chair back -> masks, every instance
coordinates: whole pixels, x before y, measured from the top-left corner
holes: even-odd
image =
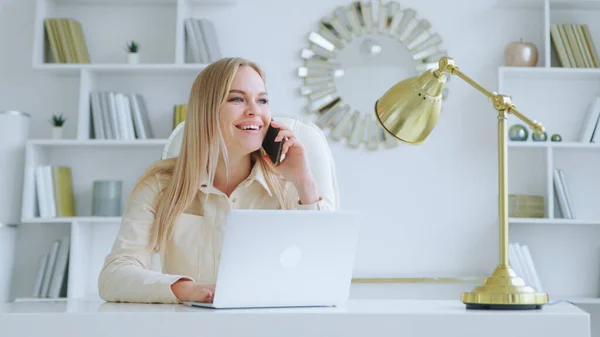
[[[312,173],[318,185],[320,194],[335,207],[335,211],[340,208],[339,191],[334,160],[326,138],[322,130],[313,123],[307,120],[298,118],[284,116],[274,117],[277,122],[284,124],[291,129],[294,133],[299,142],[303,144],[307,150],[309,163]],[[181,122],[172,132],[163,150],[162,159],[176,157],[179,153],[181,147],[185,122]]]

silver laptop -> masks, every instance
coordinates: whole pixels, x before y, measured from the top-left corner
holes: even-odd
[[[183,302],[190,306],[217,308],[302,307],[325,306],[343,306],[349,297],[353,268],[360,226],[360,213],[344,211],[270,210],[232,210],[227,214],[223,245],[217,276],[213,303]]]

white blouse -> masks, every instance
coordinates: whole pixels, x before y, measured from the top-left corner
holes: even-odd
[[[152,226],[157,209],[159,192],[166,187],[169,176],[156,176],[149,180],[128,199],[124,212],[120,228],[111,251],[106,258],[98,280],[100,298],[107,301],[154,303],[180,303],[171,290],[171,285],[183,277],[201,283],[214,284],[220,259],[226,213],[231,209],[280,209],[277,199],[270,191],[260,165],[255,164],[249,177],[234,190],[230,197],[213,187],[202,183],[196,199],[175,221],[172,235],[160,249],[162,273],[150,269],[153,252],[148,249]],[[334,207],[322,199],[313,204],[305,205],[299,204],[297,191],[290,182],[285,182],[285,197],[292,199],[296,209],[315,210],[330,210]],[[203,204],[206,195],[208,200]]]

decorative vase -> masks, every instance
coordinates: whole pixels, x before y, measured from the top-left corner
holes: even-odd
[[[535,141],[541,142],[546,141],[548,137],[546,132],[542,133],[544,134],[539,134],[533,133],[532,136],[532,140]]]
[[[62,139],[63,137],[63,127],[59,127],[53,126],[52,131],[52,138],[55,139]]]
[[[140,60],[140,56],[139,53],[128,53],[127,58],[128,65],[129,64],[139,64]]]
[[[505,66],[533,67],[537,65],[539,56],[538,48],[533,43],[529,42],[525,42],[521,39],[519,42],[515,41],[508,44],[505,49],[504,55]]]
[[[517,124],[510,126],[508,136],[511,141],[526,141],[528,137],[528,132],[524,125],[518,124]]]

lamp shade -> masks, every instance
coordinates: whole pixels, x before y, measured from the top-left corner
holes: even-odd
[[[387,132],[402,142],[409,144],[420,144],[426,140],[437,122],[442,107],[442,93],[447,77],[442,73],[438,76],[435,70],[430,69],[418,76],[406,79],[394,85],[375,103],[375,112],[379,122]]]

